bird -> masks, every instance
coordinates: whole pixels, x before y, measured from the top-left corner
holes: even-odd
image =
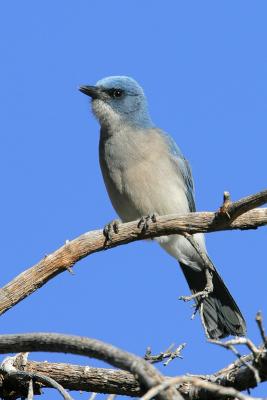
[[[80,91],[91,98],[92,110],[100,125],[99,156],[100,165],[105,185],[112,204],[121,221],[126,222],[137,220],[145,216],[175,214],[185,214],[196,211],[193,179],[189,163],[172,137],[154,124],[149,113],[147,100],[142,87],[133,78],[126,76],[109,76],[100,80],[94,86],[84,85],[79,87]],[[213,290],[205,297],[195,297],[196,307],[200,313],[206,336],[211,339],[219,339],[231,335],[243,337],[246,333],[246,323],[240,310],[213,264],[211,264]],[[200,254],[184,236],[177,234],[163,236],[155,239],[163,249],[178,261],[192,293],[196,294],[204,289],[207,281],[204,264]],[[199,249],[207,255],[204,234],[199,233],[192,235]]]

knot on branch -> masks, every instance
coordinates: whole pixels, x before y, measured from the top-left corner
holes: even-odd
[[[227,191],[225,191],[223,195],[223,203],[219,209],[215,214],[215,219],[220,220],[226,219],[229,220],[231,219],[230,210],[232,203],[230,197],[230,193]]]

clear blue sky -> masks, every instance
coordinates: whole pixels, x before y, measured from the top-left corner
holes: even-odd
[[[147,94],[152,117],[156,124],[171,133],[191,163],[195,181],[198,210],[215,210],[220,206],[223,191],[229,190],[234,200],[266,188],[267,36],[267,3],[263,1],[146,1],[101,0],[15,1],[9,0],[0,4],[1,156],[1,286],[66,241],[92,229],[100,228],[115,216],[106,193],[98,165],[98,125],[89,111],[88,99],[76,89],[81,84],[93,84],[102,77],[115,74],[130,75],[139,81]],[[75,276],[63,273],[1,317],[1,333],[43,331],[62,332],[98,338],[141,355],[149,344],[155,352],[163,350],[171,343],[187,342],[183,360],[176,360],[163,370],[170,375],[188,373],[211,373],[234,360],[232,355],[207,343],[199,319],[190,321],[191,306],[178,301],[179,296],[189,292],[177,263],[154,244],[140,242],[93,255],[75,266]],[[254,321],[255,314],[260,308],[264,313],[267,328],[266,283],[266,227],[256,231],[215,233],[207,236],[209,253],[246,317],[249,335],[257,344],[260,340]],[[101,364],[78,357],[55,355],[31,354],[32,359],[66,361],[95,365]],[[47,391],[43,399],[54,399],[57,394]],[[266,384],[252,392],[263,396]],[[89,395],[76,393],[75,398],[86,399]]]

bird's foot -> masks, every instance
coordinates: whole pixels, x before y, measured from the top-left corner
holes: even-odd
[[[141,218],[138,223],[137,226],[141,231],[141,233],[145,233],[149,228],[150,223],[156,223],[157,221],[157,214],[155,213],[145,216],[141,217]]]
[[[192,295],[184,296],[180,296],[179,299],[185,302],[192,301],[190,300],[194,300],[197,302],[191,306],[195,309],[194,310],[191,316],[191,320],[193,320],[194,319],[202,304],[205,298],[206,298],[209,296],[209,292],[208,292],[204,289],[203,291],[197,292]]]
[[[185,302],[192,301],[190,300],[196,299],[198,303],[196,307],[196,311],[199,309],[200,305],[203,301],[204,299],[208,298],[211,293],[212,293],[214,289],[212,277],[213,276],[212,271],[208,268],[205,269],[206,280],[206,284],[203,290],[201,291],[196,292],[191,295],[187,296],[181,296],[180,295],[179,300],[183,300]]]
[[[204,289],[203,291],[200,291],[193,294],[192,295],[182,296],[179,297],[179,300],[181,300],[185,302],[187,302],[197,298],[198,300],[202,300],[208,297],[209,293],[208,291]]]
[[[109,223],[105,225],[103,230],[103,234],[105,238],[105,243],[113,241],[112,240],[112,235],[113,233],[118,234],[119,232],[119,225],[121,221],[117,219],[116,219],[114,220],[113,220]]]

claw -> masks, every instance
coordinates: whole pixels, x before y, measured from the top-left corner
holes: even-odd
[[[104,226],[103,233],[104,237],[105,235],[106,242],[108,242],[112,241],[112,233],[118,234],[119,232],[119,227],[120,221],[118,220],[114,220]]]
[[[153,213],[150,217],[151,221],[154,223],[158,222],[157,221],[157,216],[159,216],[155,213]]]
[[[111,231],[112,229],[111,224],[107,224],[107,226],[106,224],[103,230],[103,234],[105,237],[106,241],[111,241]]]
[[[145,233],[149,228],[150,222],[156,223],[157,221],[157,214],[155,213],[151,214],[147,215],[149,216],[142,216],[137,225],[138,229],[139,227],[141,231],[141,233]]]
[[[115,234],[118,234],[119,232],[119,228],[120,220],[114,220],[113,223],[113,229]]]
[[[147,221],[147,217],[141,217],[141,218],[138,223],[137,226],[141,231],[143,233],[147,230],[148,226]]]

